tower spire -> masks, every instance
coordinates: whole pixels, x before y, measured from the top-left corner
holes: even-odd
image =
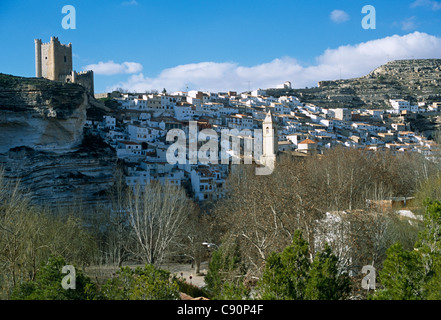
[[[262,126],[263,131],[262,134],[262,144],[263,142],[262,151],[262,155],[260,160],[261,164],[265,166],[270,168],[274,168],[276,160],[276,156],[278,149],[278,138],[277,129],[273,122],[272,113],[271,115],[271,110],[268,110],[267,114]]]

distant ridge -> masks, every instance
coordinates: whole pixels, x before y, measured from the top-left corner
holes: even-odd
[[[441,59],[412,59],[410,60],[397,60],[389,62],[377,68],[365,76],[358,78],[340,80],[324,81],[320,81],[317,87],[305,89],[294,89],[290,90],[280,89],[266,89],[267,94],[277,97],[288,94],[296,96],[304,103],[313,104],[322,107],[336,108],[337,107],[360,108],[374,109],[377,108],[389,108],[388,100],[400,98],[408,100],[413,103],[422,102],[431,103],[437,101],[441,101]]]

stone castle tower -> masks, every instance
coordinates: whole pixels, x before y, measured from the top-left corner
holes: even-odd
[[[41,39],[35,39],[35,51],[36,73],[36,77],[43,77],[55,81],[70,82],[79,84],[85,87],[92,96],[94,93],[94,88],[93,71],[79,72],[73,71],[72,54],[72,44],[65,45],[60,43],[57,37],[51,37],[50,42],[48,43],[42,43]]]
[[[278,139],[277,126],[273,124],[273,118],[270,110],[266,116],[265,120],[263,121],[262,128],[263,132],[262,133],[263,143],[262,150],[261,163],[266,166],[274,167],[276,162],[276,155],[278,151]]]

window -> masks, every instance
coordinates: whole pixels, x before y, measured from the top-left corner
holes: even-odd
[[[66,64],[67,61],[67,57],[65,55],[64,57],[64,61]]]

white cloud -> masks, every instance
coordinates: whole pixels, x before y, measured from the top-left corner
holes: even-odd
[[[345,11],[336,9],[331,12],[330,17],[331,20],[336,23],[342,23],[348,20],[349,20],[349,16]]]
[[[127,74],[138,73],[142,71],[142,66],[140,63],[132,62],[124,62],[120,64],[116,63],[113,61],[109,61],[107,62],[99,62],[96,64],[91,64],[84,67],[83,66],[83,70],[93,70],[95,74],[104,75]]]
[[[427,7],[435,11],[440,10],[441,10],[441,1],[425,0],[415,0],[411,5],[412,8],[419,7]]]
[[[345,78],[359,77],[367,74],[379,66],[391,60],[417,58],[441,58],[441,38],[424,33],[416,32],[401,36],[396,35],[352,45],[341,46],[335,49],[328,49],[316,59],[315,65],[306,67],[302,66],[298,61],[290,57],[285,57],[250,67],[245,67],[233,62],[205,62],[181,65],[164,70],[155,77],[148,77],[141,73],[129,77],[126,81],[118,83],[106,89],[109,91],[119,87],[133,91],[142,92],[154,89],[159,90],[166,88],[169,92],[178,90],[195,89],[214,91],[246,91],[250,82],[251,89],[274,87],[288,80],[292,82],[293,88],[298,88],[316,86],[318,81]]]

